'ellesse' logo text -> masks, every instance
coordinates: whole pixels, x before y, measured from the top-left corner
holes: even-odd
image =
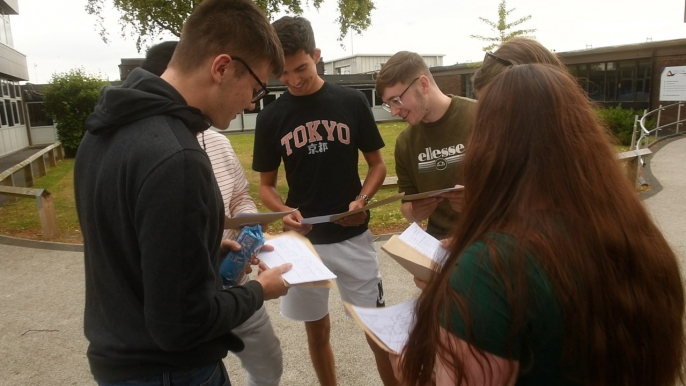
[[[465,146],[461,143],[456,145],[440,149],[433,149],[430,147],[426,147],[423,152],[418,155],[418,171],[421,173],[430,172],[436,170],[440,171],[457,166],[461,162],[464,157]]]

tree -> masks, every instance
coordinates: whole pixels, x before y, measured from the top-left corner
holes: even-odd
[[[87,0],[86,11],[90,14],[96,16],[100,30],[100,34],[104,41],[108,43],[108,34],[104,26],[105,12],[110,2],[121,15],[119,21],[122,28],[122,36],[126,38],[126,32],[130,29],[130,35],[136,38],[136,47],[139,52],[148,41],[164,32],[168,32],[180,38],[183,23],[195,8],[203,0]],[[370,13],[374,8],[373,0],[338,0],[339,10],[339,16],[336,20],[340,28],[339,42],[352,30],[359,33],[367,29],[371,23]],[[263,9],[269,17],[283,10],[289,13],[302,14],[304,5],[312,4],[318,10],[323,0],[254,0],[259,7]]]
[[[528,29],[509,31],[510,29],[523,23],[531,18],[531,15],[523,17],[511,23],[507,23],[507,17],[516,9],[514,8],[507,10],[506,5],[506,0],[501,0],[501,1],[498,7],[498,22],[494,22],[482,17],[479,17],[480,20],[490,26],[492,31],[497,31],[498,36],[494,37],[487,37],[480,35],[471,35],[469,37],[491,43],[487,46],[483,47],[483,51],[490,51],[499,46],[503,43],[514,37],[534,37],[526,35],[528,34],[536,32],[536,29]]]
[[[53,74],[50,82],[44,90],[44,99],[45,109],[52,117],[57,126],[58,137],[68,156],[74,156],[85,132],[84,126],[86,119],[93,111],[99,97],[99,92],[102,87],[109,84],[109,82],[85,73],[84,69],[80,68],[63,73]]]

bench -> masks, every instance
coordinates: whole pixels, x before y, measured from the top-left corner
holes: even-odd
[[[29,187],[34,186],[34,179],[33,164],[37,164],[39,176],[44,176],[47,172],[47,167],[48,163],[52,167],[56,166],[58,160],[64,159],[64,153],[60,142],[56,142],[34,154],[30,157],[0,174],[0,195],[19,198],[35,198],[37,203],[42,229],[42,237],[48,239],[58,235],[58,229],[53,200],[50,192],[44,189],[33,189]],[[17,187],[13,176],[21,170],[24,174],[26,187]],[[44,157],[47,153],[48,158],[47,165]]]
[[[48,156],[48,162],[51,167],[56,167],[57,159],[64,160],[64,154],[60,141],[46,147],[25,160],[0,174],[0,185],[11,186],[16,186],[13,175],[23,169],[25,180],[25,186],[34,186],[34,181],[33,164],[37,163],[39,172],[39,176],[45,175],[47,171],[47,167],[44,156],[46,153]]]
[[[53,200],[50,192],[44,189],[37,189],[8,186],[0,186],[0,194],[12,197],[19,197],[21,198],[34,197],[37,203],[41,224],[43,238],[52,238],[58,234],[58,229]]]

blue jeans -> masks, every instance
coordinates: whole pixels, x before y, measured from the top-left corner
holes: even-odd
[[[226,369],[222,361],[204,367],[194,368],[189,370],[175,371],[119,382],[107,383],[98,381],[98,386],[231,386]]]

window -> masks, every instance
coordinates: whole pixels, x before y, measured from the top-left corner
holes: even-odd
[[[336,74],[342,75],[347,74],[351,74],[351,69],[349,65],[347,66],[339,67],[334,70],[336,70]]]
[[[360,90],[365,96],[367,99],[369,107],[372,107],[373,105],[373,90],[367,89],[362,89],[364,90]]]
[[[13,114],[14,119],[14,123],[15,121],[18,125],[20,121],[19,116],[19,114],[16,101],[12,101],[12,108],[14,115]]]
[[[588,87],[588,95],[594,100],[603,102],[605,99],[605,89],[606,83],[605,79],[606,63],[595,63],[590,65],[590,69]]]
[[[18,101],[19,111],[19,116],[20,124],[23,125],[25,124],[24,113],[23,109],[23,105],[21,101]]]
[[[46,126],[52,126],[53,122],[51,118],[45,110],[43,102],[31,102],[26,105],[28,111],[28,115],[30,122],[31,127]],[[0,109],[0,114],[5,110]],[[3,121],[5,120],[4,114],[2,117]]]
[[[636,80],[636,101],[643,102],[648,102],[649,100],[651,86],[652,72],[652,63],[650,59],[646,59],[642,60],[638,60],[638,64]]]
[[[8,82],[9,94],[9,95],[11,98],[15,98],[18,96],[15,92],[15,88],[13,83],[12,82]]]
[[[13,117],[11,105],[11,102],[8,100],[4,100],[4,110],[6,110],[8,123],[8,126],[14,126],[15,124]]]
[[[636,67],[636,61],[632,60],[618,62],[618,82],[617,86],[618,92],[617,101],[635,101],[635,89]]]
[[[0,119],[3,126],[7,126],[8,125],[7,118],[4,106],[4,104],[0,102]]]
[[[9,92],[8,83],[6,80],[2,80],[2,94],[5,96],[9,96]]]

